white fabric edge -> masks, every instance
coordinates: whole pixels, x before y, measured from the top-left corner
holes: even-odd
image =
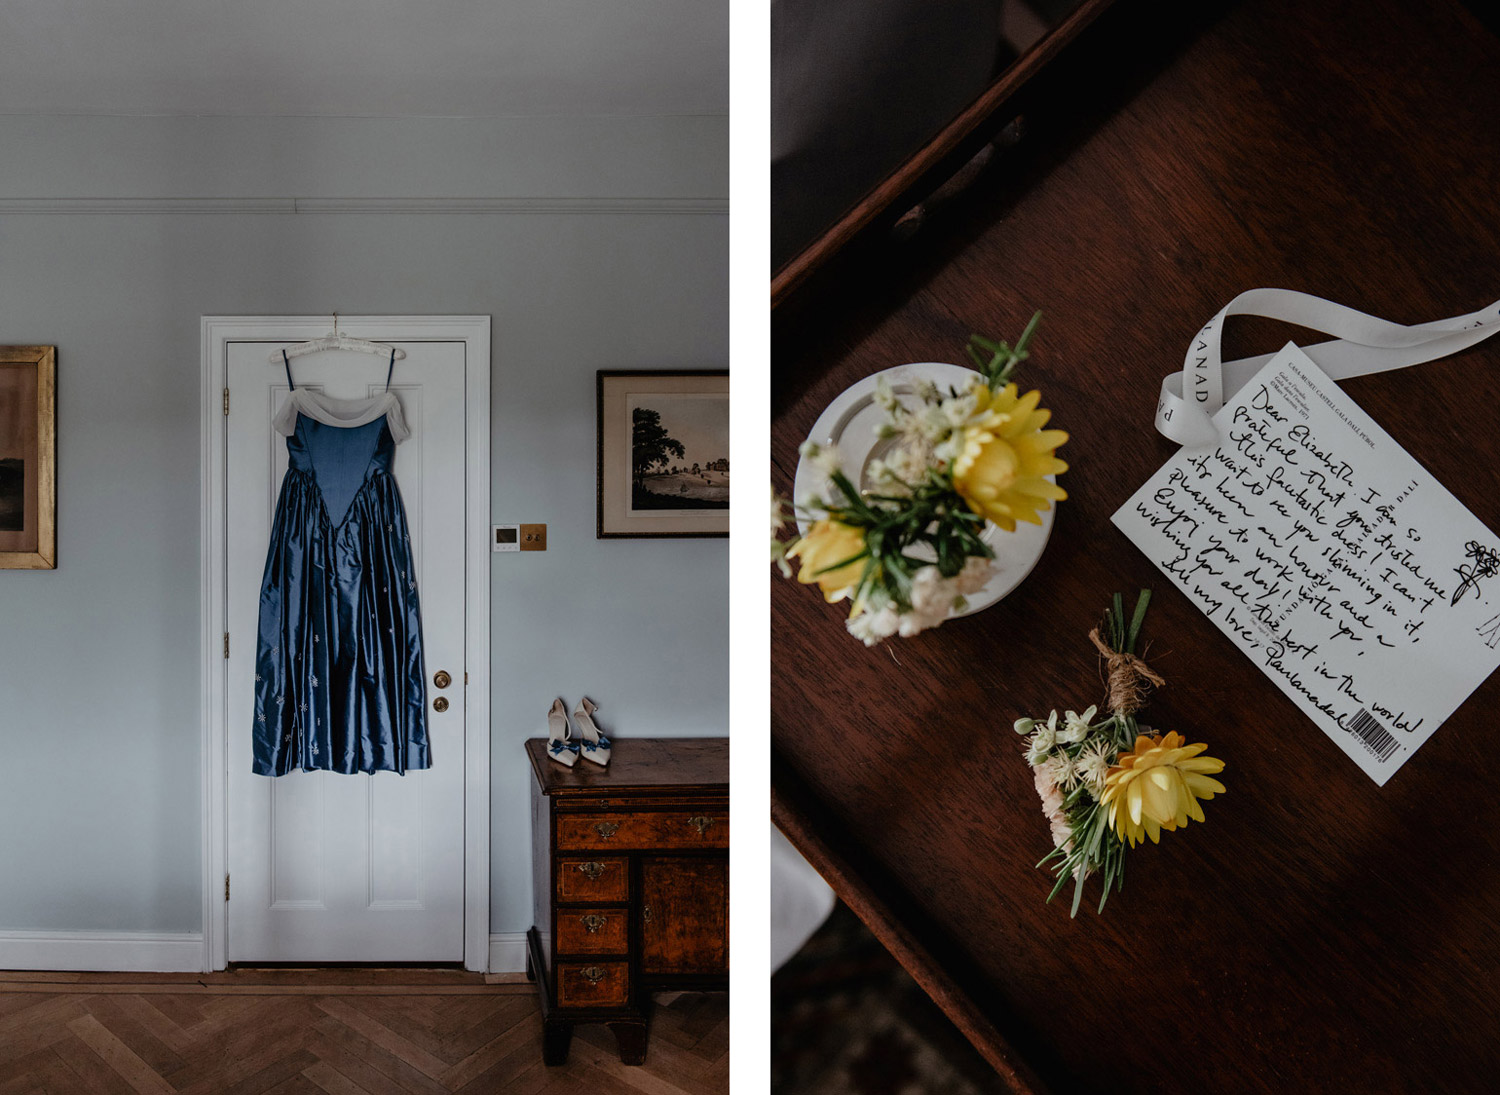
[[[1396,324],[1311,295],[1289,290],[1261,288],[1240,293],[1202,328],[1191,342],[1182,370],[1162,379],[1155,424],[1159,432],[1180,445],[1192,448],[1216,445],[1219,439],[1211,418],[1274,354],[1224,362],[1220,356],[1220,336],[1224,320],[1231,315],[1260,315],[1336,335],[1334,339],[1302,348],[1334,380],[1401,368],[1443,357],[1478,343],[1500,331],[1500,301],[1461,316],[1408,326]]]
[[[834,892],[784,835],[772,823],[770,850],[771,928],[771,969],[772,973],[797,953],[827,918],[835,904]]]
[[[273,428],[284,436],[291,436],[295,431],[297,415],[302,414],[318,422],[340,428],[351,428],[365,425],[385,415],[394,441],[399,444],[410,437],[410,431],[404,420],[399,400],[394,392],[383,392],[371,397],[355,399],[338,399],[304,387],[292,391],[273,419]]]

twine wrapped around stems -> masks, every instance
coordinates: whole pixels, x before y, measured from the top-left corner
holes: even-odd
[[[1163,686],[1166,682],[1143,660],[1135,655],[1114,650],[1102,639],[1097,627],[1089,631],[1089,637],[1106,661],[1108,669],[1108,709],[1113,713],[1130,715],[1143,706],[1151,688]]]

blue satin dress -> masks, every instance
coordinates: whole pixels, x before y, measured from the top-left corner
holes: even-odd
[[[404,508],[391,468],[397,441],[407,434],[388,380],[386,396],[344,402],[293,387],[293,403],[285,410],[289,464],[277,503],[260,597],[253,742],[253,772],[274,777],[298,769],[346,773],[430,768],[418,592]],[[357,425],[330,424],[329,418],[347,417]]]

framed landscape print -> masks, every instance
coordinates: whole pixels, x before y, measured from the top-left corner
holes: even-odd
[[[729,535],[729,379],[727,370],[713,371],[600,371],[597,376],[598,445],[597,450],[598,538],[699,537]]]
[[[0,346],[0,569],[52,569],[56,567],[55,346]]]

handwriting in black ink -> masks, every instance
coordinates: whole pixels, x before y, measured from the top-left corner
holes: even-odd
[[[1500,642],[1500,615],[1496,615],[1477,628],[1476,632],[1484,637],[1486,646],[1493,650]]]

